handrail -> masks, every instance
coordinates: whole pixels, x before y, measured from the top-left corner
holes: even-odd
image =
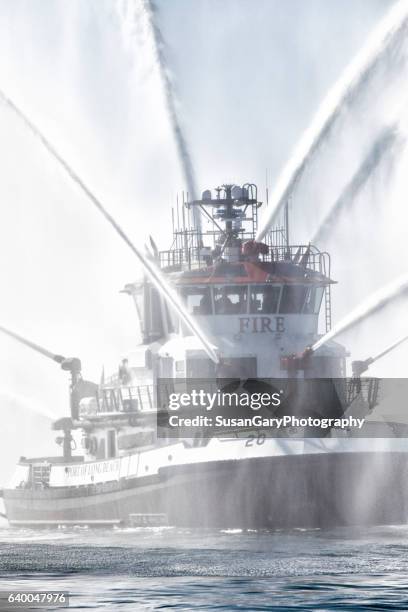
[[[97,408],[97,414],[110,413],[114,412],[125,413],[139,412],[145,410],[151,410],[153,406],[152,397],[152,385],[142,385],[122,386],[116,385],[114,386],[103,386],[100,390],[98,397]]]
[[[303,257],[305,257],[304,267],[319,273],[330,278],[330,255],[326,252],[322,252],[313,245],[308,244],[287,246],[283,244],[271,243],[270,239],[268,246],[269,246],[269,251],[266,255],[262,255],[261,262],[270,262],[291,261],[299,264]],[[159,252],[159,263],[161,268],[168,271],[176,271],[196,269],[203,269],[208,267],[208,258],[212,256],[203,253],[203,247],[188,247],[187,249],[183,248],[172,249]]]

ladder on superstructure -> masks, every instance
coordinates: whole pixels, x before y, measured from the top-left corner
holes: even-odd
[[[331,286],[329,283],[325,288],[324,296],[325,300],[325,323],[326,333],[330,331],[331,329]]]

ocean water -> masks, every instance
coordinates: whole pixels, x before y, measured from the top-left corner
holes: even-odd
[[[70,595],[70,610],[121,610],[132,611],[175,610],[179,611],[288,610],[408,610],[408,526],[387,526],[368,528],[346,528],[331,530],[250,531],[232,530],[194,530],[170,528],[133,528],[101,529],[71,528],[51,530],[15,530],[7,528],[0,529],[0,576],[1,590],[38,590],[68,591]]]

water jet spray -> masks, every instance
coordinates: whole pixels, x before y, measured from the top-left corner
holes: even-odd
[[[395,300],[401,298],[404,294],[408,292],[408,275],[404,275],[372,294],[337,324],[327,333],[318,340],[309,350],[313,352],[328,342],[336,337],[341,333],[354,327],[360,322],[369,316],[379,311]]]
[[[79,402],[82,397],[85,397],[96,394],[97,384],[82,379],[81,370],[81,361],[77,358],[66,358],[59,354],[56,354],[24,337],[0,325],[0,332],[8,336],[38,353],[60,364],[62,370],[70,372],[70,418],[65,417],[56,421],[53,425],[53,429],[60,429],[64,431],[64,435],[62,440],[64,459],[71,459],[71,443],[72,439],[71,432],[74,420],[78,419],[79,413]]]
[[[312,244],[316,244],[324,240],[333,228],[338,218],[341,214],[355,199],[367,183],[370,178],[375,172],[387,154],[393,154],[398,143],[398,133],[395,125],[384,129],[376,139],[371,148],[368,154],[362,162],[352,178],[332,207],[321,224],[312,240]]]
[[[358,377],[368,369],[370,365],[371,365],[392,351],[403,343],[408,339],[408,335],[404,335],[404,336],[389,346],[374,357],[370,357],[365,360],[357,360],[352,362],[352,366],[353,376]]]
[[[14,113],[34,136],[39,139],[46,150],[58,163],[88,199],[115,230],[141,263],[146,273],[151,281],[170,306],[186,325],[191,332],[198,338],[203,348],[211,360],[218,364],[218,358],[214,346],[205,335],[198,325],[190,315],[174,290],[163,276],[155,264],[139,250],[96,196],[38,128],[27,116],[1,89],[0,98]]]
[[[165,46],[164,39],[157,21],[157,14],[158,10],[155,4],[154,0],[140,0],[140,4],[147,22],[150,37],[162,87],[167,113],[172,130],[177,149],[178,155],[180,161],[190,200],[194,200],[198,197],[197,192],[195,174],[192,159],[182,126],[177,112],[176,101],[176,97],[169,68],[165,56]],[[195,228],[200,230],[201,224],[201,215],[198,209],[193,209],[193,217]],[[139,0],[128,0],[125,6],[127,7],[127,13],[132,12],[137,13],[137,8],[135,3]]]
[[[257,233],[256,240],[261,241],[272,226],[276,221],[277,217],[295,189],[306,167],[313,156],[330,132],[337,118],[341,112],[357,95],[370,74],[374,72],[386,53],[390,55],[396,52],[401,41],[405,38],[408,25],[408,3],[404,0],[400,0],[389,12],[372,34],[362,50],[349,65],[323,101],[312,122],[300,140],[293,154],[279,176],[276,187],[270,197],[270,205],[265,218],[261,220],[260,227]]]

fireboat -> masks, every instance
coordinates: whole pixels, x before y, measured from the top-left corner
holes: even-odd
[[[275,416],[288,411],[300,417],[317,416],[337,419],[353,414],[365,417],[375,412],[381,380],[360,377],[370,362],[355,362],[353,376],[347,377],[348,354],[344,346],[332,340],[313,352],[309,348],[319,339],[319,320],[330,330],[333,280],[330,275],[330,255],[311,244],[290,244],[288,210],[282,227],[270,229],[262,242],[255,241],[260,203],[256,185],[248,183],[241,186],[228,184],[203,192],[201,199],[184,202],[172,212],[173,240],[170,250],[160,251],[152,240],[148,259],[166,280],[176,298],[169,300],[149,275],[126,285],[122,291],[133,299],[140,328],[141,343],[124,358],[118,371],[97,384],[82,379],[80,359],[57,355],[5,328],[0,330],[57,363],[70,375],[70,414],[52,423],[60,452],[54,456],[21,458],[9,486],[3,490],[5,514],[11,526],[110,525],[252,528],[314,527],[405,522],[407,515],[406,481],[408,473],[408,445],[394,428],[381,437],[370,430],[362,436],[330,428],[323,436],[314,428],[288,429],[271,436],[259,428],[230,428],[213,433],[199,429],[192,435],[174,437],[163,425],[168,413],[159,393],[163,380],[184,385],[197,380],[279,381],[284,393],[295,390],[299,401],[276,408]],[[177,297],[189,317],[210,341],[205,347],[199,335],[192,333],[171,306]]]

